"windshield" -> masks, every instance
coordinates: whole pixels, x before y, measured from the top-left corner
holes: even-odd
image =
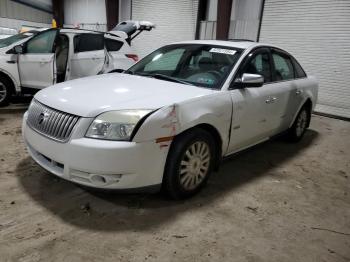
[[[0,48],[6,47],[12,44],[28,37],[32,35],[31,33],[19,33],[21,34],[14,35],[4,39],[0,39]]]
[[[198,44],[177,44],[163,47],[155,51],[130,68],[125,73],[157,78],[164,80],[203,87],[216,89],[220,89],[242,52],[243,50],[224,46],[218,46]]]

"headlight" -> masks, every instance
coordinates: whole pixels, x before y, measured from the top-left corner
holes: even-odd
[[[123,110],[119,111],[112,111],[104,113],[96,117],[90,126],[86,134],[86,137],[109,140],[119,140],[123,141],[130,140],[131,135],[135,127],[139,120],[152,111],[153,110]]]

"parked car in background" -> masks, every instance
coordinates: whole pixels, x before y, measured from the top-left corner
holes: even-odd
[[[10,48],[14,46],[16,44],[20,44],[18,43],[24,42],[24,39],[28,40],[29,38],[30,37],[34,35],[34,33],[29,31],[29,32],[20,33],[15,35],[12,35],[8,37],[0,39],[0,50],[1,50],[8,47]]]
[[[19,33],[32,32],[39,32],[44,31],[50,28],[44,27],[32,26],[26,25],[22,25],[20,29],[19,28]]]
[[[123,70],[128,68],[138,60],[138,56],[132,51],[130,44],[133,37],[144,30],[151,30],[155,26],[150,23],[143,26],[142,22],[134,21],[128,21],[121,24],[120,29],[126,24],[134,30],[122,31],[116,31],[104,33],[87,30],[71,29],[66,28],[60,29],[49,29],[39,33],[18,45],[2,45],[0,39],[0,106],[8,103],[12,94],[30,92],[47,87],[53,84],[58,83],[77,78],[111,72],[114,70]],[[28,33],[24,33],[13,37],[22,38],[27,37]],[[12,41],[12,39],[6,39],[5,40]]]
[[[31,37],[40,32],[47,30],[47,28],[36,28],[36,29],[24,31],[25,32],[21,32],[18,34],[12,35],[8,37],[5,38],[7,39],[0,39],[0,51],[4,51],[5,49],[8,50],[17,45],[29,40]],[[0,69],[1,71],[1,67]]]
[[[11,36],[17,34],[17,31],[15,29],[4,27],[0,27],[0,39],[3,39]]]
[[[206,182],[211,172],[218,167],[222,158],[262,142],[284,131],[293,142],[301,139],[310,123],[311,113],[316,103],[319,85],[314,78],[307,75],[294,57],[285,51],[275,46],[251,42],[207,41],[189,41],[165,46],[155,51],[121,74],[117,73],[85,78],[58,84],[37,93],[24,117],[22,130],[25,143],[32,158],[45,169],[62,178],[86,186],[105,189],[153,189],[162,187],[172,198],[179,199],[188,197],[198,192]]]
[[[10,37],[12,35],[1,34],[0,36],[0,40],[3,39]]]

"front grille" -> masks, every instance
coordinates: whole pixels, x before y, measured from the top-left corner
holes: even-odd
[[[46,106],[33,99],[33,100],[28,110],[28,114],[27,123],[31,128],[40,133],[48,137],[61,142],[66,142],[69,138],[74,127],[79,119],[78,116],[63,112]]]

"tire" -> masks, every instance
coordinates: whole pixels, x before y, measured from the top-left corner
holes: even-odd
[[[201,190],[206,183],[212,171],[214,164],[216,149],[212,135],[208,132],[200,128],[196,128],[186,132],[176,137],[172,144],[167,158],[164,175],[162,189],[169,197],[175,200],[184,199],[194,195]]]
[[[2,107],[8,105],[10,100],[11,94],[11,82],[7,79],[3,77],[0,76],[0,107]]]
[[[309,124],[311,117],[311,111],[308,107],[304,105],[300,110],[291,128],[289,129],[288,134],[288,140],[292,142],[297,142],[301,140],[305,133],[309,125]]]

